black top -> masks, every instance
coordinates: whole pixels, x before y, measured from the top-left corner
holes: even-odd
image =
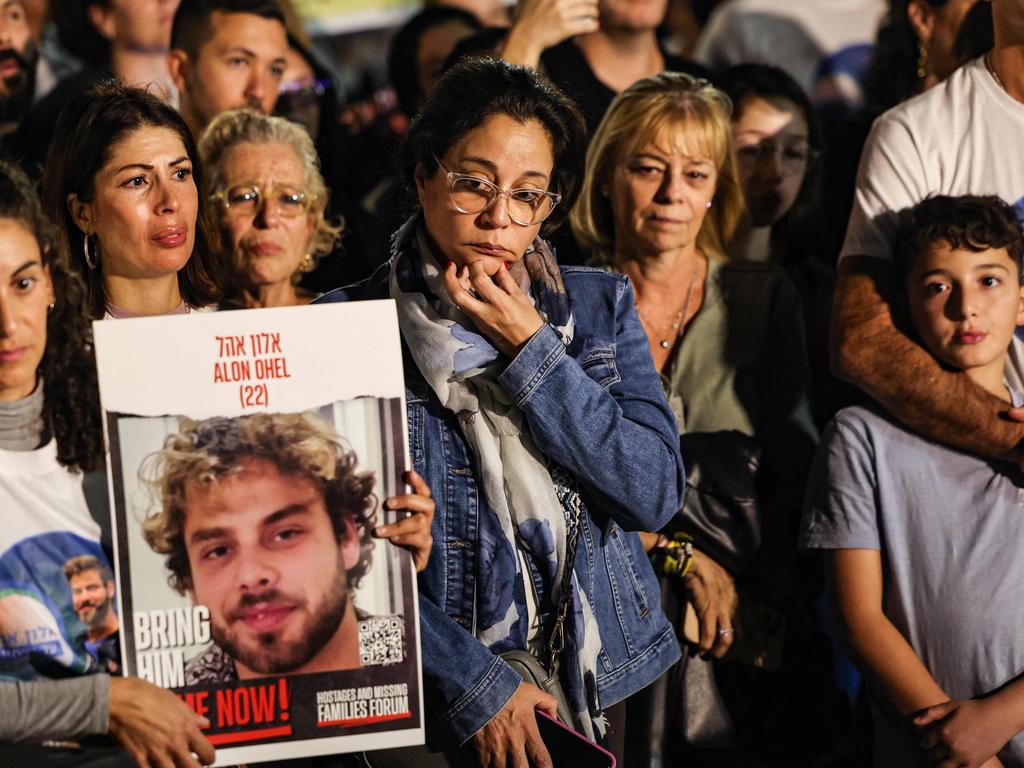
[[[593,134],[616,94],[614,90],[597,78],[579,47],[570,39],[545,50],[541,57],[541,63],[546,75],[579,105],[586,121],[589,137]],[[699,77],[710,79],[710,71],[701,65],[671,54],[662,49],[666,71],[684,72]]]
[[[4,148],[31,178],[40,179],[57,120],[65,104],[74,96],[101,81],[115,76],[110,71],[98,68],[87,68],[68,75],[59,81],[52,91],[35,104],[22,121],[17,131],[9,137]]]

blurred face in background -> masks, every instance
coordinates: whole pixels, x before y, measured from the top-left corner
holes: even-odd
[[[180,0],[108,0],[102,3],[95,3],[89,6],[90,21],[107,40],[121,48],[142,53],[156,53],[165,52],[169,49],[174,15]]]
[[[275,113],[303,126],[315,143],[318,138],[322,109],[320,99],[323,92],[322,87],[317,81],[315,72],[301,52],[290,46],[286,60],[286,66],[280,86]]]
[[[638,32],[656,29],[661,23],[667,13],[667,0],[600,0],[599,4],[600,24],[602,29]]]
[[[741,103],[733,127],[741,181],[752,223],[757,227],[769,226],[775,223],[791,209],[796,200],[813,157],[813,151],[809,144],[809,129],[798,105],[787,99],[778,97],[767,99],[756,96],[747,96]]]
[[[173,80],[181,95],[181,113],[196,134],[216,116],[228,110],[247,107],[268,115],[273,113],[278,93],[286,68],[289,48],[285,28],[278,20],[247,13],[229,13],[214,11],[210,18],[210,33],[193,58],[183,51],[175,49],[170,52],[170,69]]]
[[[25,8],[20,0],[0,0],[0,123],[18,121],[32,103],[35,81],[35,69],[38,58],[37,48],[31,37],[31,32]]]
[[[444,71],[443,65],[458,43],[476,32],[473,28],[458,20],[454,19],[431,27],[423,32],[420,38],[416,58],[416,62],[418,82],[423,99],[430,95]]]

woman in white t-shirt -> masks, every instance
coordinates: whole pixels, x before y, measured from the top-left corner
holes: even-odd
[[[0,530],[0,765],[77,765],[76,759],[97,766],[150,764],[198,767],[191,753],[210,763],[215,752],[199,731],[206,723],[171,693],[138,679],[110,677],[116,661],[98,651],[118,625],[111,572],[100,539],[100,528],[90,514],[82,489],[83,472],[99,468],[103,460],[103,442],[85,286],[72,269],[26,177],[14,166],[0,160],[0,507],[4,518]],[[38,744],[107,735],[119,741],[77,751]]]
[[[86,283],[86,305],[92,318],[184,314],[216,302],[222,282],[203,235],[200,195],[202,175],[193,135],[179,114],[157,97],[145,91],[108,80],[68,101],[58,120],[44,174],[43,187],[44,209],[58,225],[58,242],[71,254],[71,264]]]

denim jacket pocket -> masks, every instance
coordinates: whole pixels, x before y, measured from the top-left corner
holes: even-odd
[[[613,521],[609,521],[609,526],[605,534],[605,562],[611,588],[611,595],[615,613],[619,621],[628,653],[633,656],[644,647],[644,642],[652,616],[650,603],[647,592],[638,576],[636,563],[624,537],[632,535],[624,531]]]
[[[580,366],[587,375],[606,389],[621,381],[615,360],[615,343],[605,345],[595,346],[585,349],[580,359]]]

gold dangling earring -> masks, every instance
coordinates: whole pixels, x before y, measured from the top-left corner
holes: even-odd
[[[89,240],[90,236],[86,234],[83,240],[83,250],[86,263],[88,268],[91,270],[97,269],[98,264],[98,260],[95,260],[93,256],[90,252]],[[96,249],[98,253],[98,245]]]
[[[919,79],[924,80],[927,76],[927,48],[923,42],[918,42],[918,55],[916,74]]]
[[[299,268],[302,273],[307,273],[311,272],[314,266],[312,257],[311,253],[307,252],[304,257],[301,263]]]

